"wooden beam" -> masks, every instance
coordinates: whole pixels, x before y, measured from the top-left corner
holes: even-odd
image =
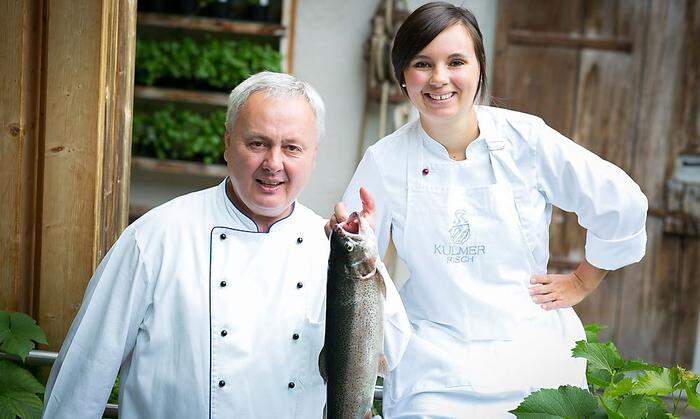
[[[132,167],[155,172],[177,174],[182,174],[222,178],[228,176],[228,171],[226,166],[217,164],[209,165],[195,162],[191,162],[171,160],[161,160],[145,157],[132,157]]]
[[[185,16],[169,15],[154,13],[148,13],[140,12],[138,15],[138,24],[143,25],[169,28],[180,29],[202,30],[210,32],[221,32],[241,34],[277,36],[284,36],[286,31],[284,26],[276,24],[254,22],[236,21],[225,19]]]
[[[228,98],[228,94],[224,93],[187,90],[167,88],[144,86],[136,86],[134,93],[135,97],[141,99],[156,100],[170,102],[170,101],[181,102],[196,104],[203,104],[215,106],[227,106]]]
[[[548,46],[557,46],[571,48],[583,48],[631,52],[633,45],[631,38],[603,38],[585,37],[577,34],[565,33],[548,33],[526,30],[518,30],[512,29],[508,31],[508,41],[514,44]]]

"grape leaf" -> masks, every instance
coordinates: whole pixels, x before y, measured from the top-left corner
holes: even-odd
[[[612,380],[612,375],[607,371],[598,369],[594,370],[587,368],[586,375],[588,383],[604,388],[608,386]]]
[[[572,351],[572,356],[580,358],[584,358],[588,360],[588,368],[593,370],[598,369],[607,371],[612,375],[616,372],[615,370],[621,366],[623,361],[618,351],[613,343],[590,343],[582,341],[578,341]]]
[[[540,419],[569,418],[582,418],[590,416],[595,412],[597,405],[596,399],[587,391],[580,388],[566,385],[568,386],[561,386],[557,389],[543,389],[535,392],[526,397],[518,407],[510,412],[518,418],[536,418]]]
[[[700,377],[678,366],[679,374],[681,382],[681,386],[685,391],[687,398],[687,404],[697,410],[700,410],[700,396],[698,395],[697,388],[700,381]]]
[[[10,361],[4,360],[0,360],[0,418],[9,417],[13,419],[17,416],[24,419],[33,418],[40,418],[42,409],[42,401],[35,393],[44,393],[44,387],[27,371],[18,365]]]
[[[634,395],[624,398],[618,410],[618,412],[626,418],[644,418],[647,416],[648,406],[647,408],[648,403],[645,399],[646,396],[642,395]]]
[[[630,392],[634,394],[659,395],[664,395],[672,393],[679,381],[678,372],[674,373],[670,368],[663,368],[661,372],[653,371],[648,371],[638,377],[637,382]]]
[[[630,392],[633,387],[635,383],[631,378],[624,378],[616,384],[611,384],[605,389],[604,396],[608,398],[619,397],[623,396]]]
[[[662,367],[646,363],[647,362],[640,360],[636,359],[634,360],[627,360],[623,361],[620,369],[622,372],[641,371],[655,371],[660,372],[662,371]]]
[[[591,323],[584,326],[585,334],[586,332],[586,341],[592,343],[596,343],[600,342],[599,337],[599,332],[607,328],[607,326],[595,323]]]
[[[606,417],[609,419],[627,419],[623,415],[617,412],[620,407],[621,403],[619,399],[613,399],[605,397],[600,397],[599,400],[601,405],[605,411]]]
[[[31,317],[23,313],[15,312],[5,316],[0,316],[0,336],[3,337],[0,346],[0,350],[8,354],[20,356],[23,362],[28,354],[35,346],[34,342],[47,344],[46,335]],[[7,314],[5,311],[0,314]]]

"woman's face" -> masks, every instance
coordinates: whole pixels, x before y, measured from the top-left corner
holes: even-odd
[[[404,72],[405,83],[409,98],[420,113],[422,119],[426,122],[448,122],[457,118],[468,117],[472,110],[473,100],[478,87],[480,70],[472,39],[466,28],[461,24],[454,24],[444,30],[413,58]]]

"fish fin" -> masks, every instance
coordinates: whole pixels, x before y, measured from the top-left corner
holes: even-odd
[[[326,369],[325,350],[325,346],[324,346],[321,351],[319,355],[319,361],[318,359],[319,369],[320,374],[324,380],[324,384],[327,384],[327,374]]]
[[[382,353],[378,355],[378,375],[385,379],[388,374],[389,369],[388,367],[388,363],[383,353]]]
[[[366,411],[362,419],[372,419],[373,417],[371,409],[370,409]]]

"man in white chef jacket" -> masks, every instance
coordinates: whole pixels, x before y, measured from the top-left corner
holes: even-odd
[[[265,72],[252,76],[234,89],[229,98],[225,139],[229,177],[216,187],[182,196],[157,207],[128,227],[99,265],[86,291],[82,305],[69,331],[50,376],[45,395],[44,418],[100,418],[117,374],[121,371],[119,407],[122,418],[321,418],[325,401],[325,386],[318,370],[318,355],[323,345],[325,284],[329,246],[323,228],[326,221],[295,200],[307,182],[314,166],[318,140],[324,135],[324,104],[315,89],[290,75]],[[393,284],[389,280],[386,307],[385,350],[391,369],[397,363],[407,343],[408,322]]]

